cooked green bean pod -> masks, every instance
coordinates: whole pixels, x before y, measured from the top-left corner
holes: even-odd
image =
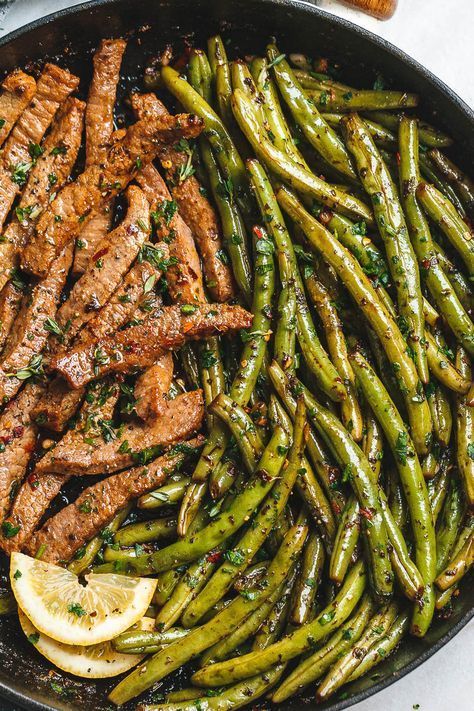
[[[357,261],[345,247],[327,230],[305,210],[292,193],[285,188],[280,188],[277,197],[280,203],[293,220],[303,228],[312,247],[322,254],[328,263],[333,267],[375,331],[392,365],[404,396],[415,446],[419,454],[427,454],[432,427],[430,411],[423,393],[421,383],[418,378],[415,365],[406,352],[406,344],[395,321],[381,304],[371,283],[360,267]]]
[[[190,482],[190,477],[180,477],[175,480],[167,480],[170,482],[157,489],[140,497],[137,502],[138,507],[145,510],[152,510],[175,504],[181,501]]]
[[[457,480],[453,478],[450,483],[448,494],[445,501],[439,526],[436,535],[437,565],[437,573],[441,573],[447,564],[455,546],[457,541],[460,527],[464,513],[464,509],[461,489]]]
[[[471,383],[469,378],[463,376],[457,369],[446,354],[445,349],[440,347],[430,332],[426,331],[425,337],[427,348],[427,357],[430,371],[439,382],[449,389],[460,394],[464,394],[468,392]]]
[[[129,653],[131,649],[141,648],[145,650],[156,647],[164,647],[179,639],[186,637],[190,632],[183,627],[174,627],[161,631],[153,631],[131,630],[125,632],[114,638],[112,643],[114,648],[118,651],[124,653]]]
[[[404,117],[400,120],[399,131],[399,152],[400,194],[412,243],[419,263],[421,274],[435,303],[438,307],[455,335],[470,352],[474,355],[474,325],[457,297],[455,292],[437,259],[436,248],[433,242],[427,220],[417,201],[416,190],[420,182],[420,177],[418,160],[419,154],[417,121]]]
[[[409,342],[414,352],[417,369],[422,383],[427,383],[429,379],[424,342],[424,317],[418,265],[410,240],[402,208],[400,204],[397,191],[389,172],[364,123],[358,116],[352,114],[341,121],[347,145],[355,160],[361,181],[366,192],[370,196],[379,230],[384,243],[388,263],[397,294],[398,309],[401,317],[405,319]]]
[[[474,406],[469,404],[468,396],[461,396],[457,398],[456,409],[456,458],[460,475],[463,482],[465,494],[470,507],[474,505]],[[467,354],[462,348],[458,348],[456,356],[456,364],[458,369],[462,376],[468,380],[472,380],[472,370],[470,360]]]
[[[455,188],[461,199],[468,214],[472,216],[474,212],[474,182],[465,174],[448,158],[437,149],[433,149],[429,153],[430,158],[443,175]]]
[[[421,120],[418,120],[420,140],[425,146],[432,148],[441,148],[450,146],[453,142],[451,138],[429,124]],[[404,114],[399,114],[391,112],[376,111],[365,114],[368,118],[372,119],[384,127],[397,133],[400,121]]]
[[[457,251],[467,267],[469,277],[474,276],[474,240],[472,232],[470,228],[458,213],[452,203],[438,190],[432,185],[423,182],[419,184],[416,193],[418,198],[431,220],[439,227],[453,247]]]
[[[322,574],[325,556],[324,552],[324,548],[321,537],[315,532],[310,532],[304,548],[300,570],[297,578],[290,617],[291,623],[295,625],[301,625],[309,622]]]
[[[352,496],[348,501],[339,521],[339,524],[330,561],[329,570],[329,576],[332,581],[339,584],[342,583],[349,568],[359,539],[360,527],[360,511],[358,501]]]
[[[206,53],[199,49],[193,49],[190,55],[188,67],[190,83],[199,94],[208,104],[212,104],[211,80],[212,80],[211,68]]]
[[[463,546],[459,551],[449,562],[446,567],[438,576],[435,581],[436,586],[443,592],[459,582],[474,564],[474,533],[472,529],[470,534]]]

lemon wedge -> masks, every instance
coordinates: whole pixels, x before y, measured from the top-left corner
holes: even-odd
[[[69,645],[90,646],[109,640],[128,629],[144,616],[155,590],[157,581],[152,579],[136,578],[113,574],[91,574],[85,577],[86,584],[82,585],[77,576],[64,568],[16,552],[11,555],[10,574],[12,590],[18,605],[37,630],[56,641]]]
[[[106,678],[118,675],[128,671],[142,661],[145,655],[125,654],[116,651],[110,641],[88,646],[77,646],[60,643],[38,631],[25,614],[19,608],[18,613],[21,627],[28,639],[42,655],[60,669],[73,675],[85,678]],[[150,631],[154,629],[154,618],[143,618],[136,625],[138,629]]]

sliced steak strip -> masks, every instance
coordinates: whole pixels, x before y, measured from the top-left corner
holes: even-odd
[[[204,409],[201,391],[193,391],[180,395],[169,403],[161,416],[153,421],[142,424],[130,423],[116,431],[114,436],[107,428],[106,441],[100,434],[94,437],[90,430],[86,432],[74,430],[67,432],[63,438],[37,465],[36,470],[39,474],[56,473],[64,475],[88,475],[110,473],[130,466],[140,460],[141,453],[153,451],[153,448],[165,447],[187,438],[200,429],[204,415]]]
[[[116,97],[117,84],[119,80],[122,57],[126,47],[126,42],[120,38],[111,40],[102,40],[98,49],[95,53],[93,59],[93,74],[88,95],[86,115],[86,165],[105,162],[107,156],[107,152],[114,126],[114,118],[113,114]]]
[[[52,359],[51,368],[58,371],[74,389],[110,372],[129,372],[134,369],[150,367],[164,352],[179,348],[185,341],[201,339],[230,331],[249,327],[252,322],[252,315],[239,306],[230,306],[226,304],[202,304],[198,307],[189,305],[165,307],[159,314],[151,316],[141,325],[129,327],[111,337],[106,337],[73,349],[63,355],[59,355]]]
[[[47,319],[54,319],[58,302],[72,262],[72,245],[68,245],[53,263],[49,275],[35,286],[30,296],[23,304],[19,315],[15,323],[15,327],[7,341],[0,365],[0,400],[8,401],[18,392],[22,380],[12,375],[28,369],[33,363],[33,359],[41,354],[49,335]],[[40,365],[40,360],[35,366]]]
[[[171,452],[156,459],[146,467],[139,466],[111,476],[84,490],[75,502],[66,507],[48,521],[32,538],[27,547],[29,554],[34,555],[41,546],[46,546],[42,559],[46,561],[55,563],[68,561],[81,546],[90,540],[109,523],[118,512],[134,499],[162,484],[173,470],[182,464],[188,454],[197,453],[202,445],[202,438],[196,438],[187,442],[179,452]]]
[[[23,291],[15,285],[15,282],[9,281],[0,292],[0,354],[3,349],[11,328],[19,312],[23,295]]]
[[[205,301],[202,273],[199,258],[191,231],[178,213],[170,212],[167,217],[159,221],[157,232],[159,239],[169,243],[170,255],[175,264],[170,265],[167,276],[169,292],[173,301],[192,303]],[[152,213],[165,212],[167,207],[173,206],[172,198],[164,181],[157,169],[150,163],[135,177],[150,201]]]
[[[165,146],[158,156],[166,170],[167,182],[170,187],[172,196],[176,203],[181,216],[193,235],[202,258],[206,285],[210,295],[215,302],[227,302],[234,294],[234,287],[231,269],[225,262],[219,220],[215,210],[203,192],[202,187],[194,174],[188,175],[185,167],[191,159],[191,150],[184,145],[184,149],[179,150],[176,145]],[[131,99],[132,106],[138,118],[167,115],[167,110],[154,94],[133,94]],[[166,220],[166,210],[158,204],[156,210],[159,221]]]
[[[69,176],[76,161],[81,141],[85,103],[75,98],[69,97],[63,104],[56,116],[51,129],[43,144],[44,151],[29,172],[27,181],[14,216],[3,233],[3,241],[0,245],[0,289],[4,285],[11,273],[11,269],[17,265],[19,251],[26,243],[33,232],[40,215],[54,193],[61,188]]]
[[[202,120],[197,117],[185,114],[153,121],[143,120],[129,127],[124,137],[112,145],[107,154],[107,158],[103,165],[90,166],[71,184],[64,187],[39,220],[35,236],[24,250],[21,262],[23,269],[42,277],[47,271],[55,255],[62,249],[65,244],[78,236],[83,222],[89,220],[93,210],[108,200],[126,187],[139,168],[153,160],[162,144],[182,138],[199,135],[202,129]]]
[[[2,446],[0,454],[0,520],[4,519],[10,508],[15,488],[20,484],[24,477],[33,450],[36,442],[37,428],[31,418],[32,410],[44,391],[41,385],[27,383],[25,387],[14,400],[7,405],[0,417],[0,442]]]
[[[89,90],[86,113],[86,166],[103,163],[106,159],[111,137],[114,129],[114,110],[117,86],[119,80],[122,57],[126,47],[126,41],[119,39],[102,41],[93,58],[93,74]],[[112,210],[110,205],[104,205],[99,208],[81,232],[80,239],[84,246],[76,251],[73,267],[73,275],[81,275],[87,267],[90,257],[95,253],[97,245],[105,236],[110,229]]]
[[[7,519],[11,529],[18,529],[12,537],[0,536],[0,547],[8,554],[15,550],[20,550],[36,528],[52,502],[68,479],[68,476],[51,474],[39,476],[36,469],[27,478],[19,489]],[[80,424],[87,423],[89,416],[94,423],[100,419],[109,420],[112,416],[118,395],[117,388],[109,388],[110,382],[94,384],[90,392],[96,395],[90,402],[86,399],[81,410],[79,420]]]
[[[84,325],[95,315],[117,288],[137,256],[150,231],[149,216],[149,204],[143,192],[137,186],[130,186],[127,191],[128,209],[126,216],[117,228],[99,243],[85,272],[74,285],[67,299],[58,311],[57,318],[59,324],[62,329],[69,324],[62,343],[67,347]]]
[[[77,339],[79,343],[84,343],[91,339],[110,335],[125,324],[142,304],[147,308],[150,300],[150,294],[146,292],[146,286],[152,279],[157,280],[161,273],[155,265],[145,261],[141,263],[135,263],[125,277],[122,283],[106,304],[94,316],[79,334]],[[56,432],[62,431],[81,403],[85,392],[84,388],[71,390],[68,385],[63,379],[58,377],[51,382],[47,391],[35,409],[34,416],[42,425]],[[161,251],[166,254],[166,245],[160,244]]]
[[[162,414],[167,405],[167,396],[173,377],[173,373],[174,367],[172,354],[169,352],[160,357],[157,362],[138,376],[135,386],[134,392],[134,396],[136,400],[135,407],[135,411],[140,418],[145,421],[158,416]]]
[[[34,96],[19,118],[4,145],[1,162],[0,175],[0,229],[3,225],[8,213],[32,163],[31,151],[35,156],[36,147],[40,144],[43,137],[61,103],[77,88],[79,81],[77,77],[53,64],[46,64],[37,83]]]
[[[34,78],[20,70],[16,69],[5,77],[1,85],[3,90],[0,96],[0,117],[3,123],[0,129],[0,147],[4,143],[15,123],[34,95],[36,87],[36,82]]]

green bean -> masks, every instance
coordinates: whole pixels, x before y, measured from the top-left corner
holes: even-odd
[[[174,589],[170,597],[165,604],[159,611],[156,617],[156,627],[161,631],[165,631],[171,627],[182,615],[192,601],[197,596],[213,573],[217,564],[215,559],[215,555],[219,555],[221,551],[219,549],[206,555],[194,563],[191,564]]]
[[[372,223],[372,213],[366,204],[320,179],[290,158],[284,153],[273,145],[259,122],[253,106],[247,97],[241,91],[235,90],[232,96],[232,104],[234,115],[240,127],[260,160],[264,163],[281,178],[306,195],[313,197],[329,207],[340,211],[349,216],[360,217],[368,222]]]
[[[110,546],[106,546],[103,552],[103,559],[106,563],[111,562],[115,562],[115,568],[118,573],[122,566],[126,564],[131,558],[135,558],[139,555],[146,552],[140,544],[136,544],[134,548],[120,548],[117,543]]]
[[[214,686],[248,678],[251,674],[265,672],[277,663],[288,661],[302,654],[343,624],[357,604],[364,590],[366,580],[362,562],[358,563],[351,570],[338,594],[333,601],[310,622],[302,626],[268,647],[264,650],[251,652],[240,657],[221,662],[200,670],[193,675],[193,684],[205,686]]]
[[[468,392],[470,385],[470,379],[463,376],[445,354],[444,349],[440,348],[431,334],[426,330],[427,355],[429,367],[431,372],[438,381],[451,390],[460,394],[464,394]]]
[[[195,518],[198,513],[201,502],[207,492],[208,487],[206,481],[199,481],[195,482],[191,480],[182,501],[179,513],[177,531],[180,537],[185,536]],[[218,426],[215,424],[214,429]]]
[[[356,643],[340,658],[336,662],[330,669],[327,674],[317,688],[317,698],[321,701],[327,698],[348,681],[351,676],[356,670],[362,659],[367,654],[374,643],[378,644],[382,637],[387,633],[397,614],[398,610],[397,603],[391,603],[382,607],[381,611],[375,614],[370,621],[365,631]],[[357,647],[357,653],[353,653]]]
[[[294,368],[295,362],[295,353],[297,313],[296,295],[294,285],[291,283],[282,285],[278,303],[278,316],[274,342],[274,357],[284,370]]]
[[[235,202],[232,198],[233,190],[229,189],[230,184],[225,182],[220,171],[214,154],[208,142],[202,138],[200,145],[203,163],[206,169],[212,194],[221,219],[224,244],[229,254],[231,260],[233,273],[238,287],[247,303],[251,303],[252,285],[252,273],[248,251],[246,230],[243,220]]]
[[[433,162],[427,154],[421,153],[419,157],[421,175],[423,180],[434,185],[446,199],[450,201],[462,218],[466,218],[464,207],[453,187],[449,184],[439,172]]]
[[[263,450],[263,444],[254,424],[248,414],[230,397],[221,392],[209,407],[210,411],[220,419],[226,425],[233,436],[239,449],[243,463],[250,474],[253,473]]]
[[[362,414],[355,391],[355,378],[348,358],[346,342],[341,322],[336,307],[327,290],[314,274],[308,274],[305,279],[307,291],[322,322],[329,354],[345,386],[347,395],[341,404],[341,419],[355,441],[359,442],[362,438],[363,430],[363,421]]]
[[[223,366],[220,351],[218,338],[210,338],[198,346],[198,356],[200,381],[203,391],[205,404],[208,406],[220,392],[225,391],[225,382]],[[208,415],[208,426],[211,430],[213,423],[213,419]]]
[[[129,653],[130,649],[140,648],[146,650],[152,647],[164,647],[179,639],[186,637],[189,631],[183,628],[177,627],[170,628],[165,631],[153,631],[131,630],[125,632],[119,635],[112,640],[113,647],[118,651],[124,653]]]
[[[412,626],[412,631],[418,636],[424,636],[429,626],[434,606],[434,596],[431,586],[436,573],[436,541],[427,488],[414,446],[407,429],[403,421],[385,388],[369,364],[360,353],[352,352],[351,359],[359,383],[369,404],[382,427],[389,446],[393,454],[410,512],[415,542],[417,566],[421,573],[425,587],[423,598],[423,608],[419,607],[416,622]]]
[[[188,626],[193,626],[199,622],[207,611],[222,598],[231,587],[237,577],[249,564],[263,544],[284,510],[298,475],[298,471],[301,467],[305,415],[304,409],[299,413],[298,425],[290,455],[288,466],[282,470],[280,478],[261,505],[250,526],[244,533],[231,550],[224,554],[224,561],[203,590],[189,606],[183,618],[183,623]]]
[[[175,642],[140,666],[117,685],[108,696],[114,704],[120,705],[141,693],[155,683],[229,634],[270,596],[281,584],[288,574],[288,569],[293,565],[301,550],[307,535],[307,529],[303,526],[295,526],[290,531],[268,570],[268,585],[260,591],[260,595],[251,601],[240,595],[230,604],[204,625],[190,632],[184,640]],[[351,599],[343,603],[351,609],[352,597],[356,597],[357,591],[351,593]],[[359,577],[364,578],[361,570]],[[336,614],[342,615],[339,609]]]
[[[267,47],[267,56],[281,94],[296,123],[300,126],[307,140],[324,160],[343,175],[355,180],[356,174],[344,145],[341,140],[320,114],[314,103],[309,101],[288,63],[284,58],[275,64],[274,60],[280,55],[277,47],[270,43]]]
[[[157,576],[157,586],[153,598],[153,603],[160,607],[161,607],[166,603],[181,577],[181,573],[177,570],[169,570],[162,573]]]
[[[283,682],[272,695],[272,702],[279,703],[300,692],[312,682],[321,677],[327,669],[359,639],[375,610],[375,604],[368,595],[364,595],[356,612],[323,646],[300,663]]]
[[[333,267],[377,334],[378,338],[395,370],[405,399],[413,438],[418,454],[427,454],[432,425],[429,407],[423,395],[421,385],[413,362],[406,352],[406,344],[395,321],[381,304],[369,280],[360,267],[357,261],[345,247],[327,230],[316,220],[307,213],[291,192],[281,187],[277,195],[277,199],[293,220],[303,228],[312,248],[321,253],[329,264]]]
[[[153,510],[178,503],[183,497],[187,487],[190,482],[190,477],[181,477],[173,481],[171,477],[166,484],[158,489],[142,496],[138,499],[137,504],[138,508],[146,510]]]
[[[451,558],[455,558],[463,548],[469,538],[472,534],[474,525],[473,519],[471,516],[464,527],[460,532],[458,536],[451,554]],[[453,584],[444,591],[437,590],[436,597],[436,609],[442,609],[450,603],[453,596],[458,594],[458,588],[457,584]]]
[[[166,695],[166,703],[169,704],[176,703],[174,702],[189,701],[195,699],[200,699],[202,695],[202,689],[192,687],[188,687],[183,689],[177,690],[171,692]]]
[[[417,196],[431,220],[437,224],[453,247],[457,251],[467,267],[469,276],[474,275],[474,241],[471,229],[469,227],[460,216],[451,202],[447,199],[433,186],[427,183],[420,183],[416,192]]]
[[[203,555],[216,548],[244,525],[254,513],[255,509],[271,489],[277,477],[284,462],[288,439],[286,434],[282,428],[277,427],[259,462],[257,470],[245,488],[237,494],[231,504],[225,511],[221,511],[202,529],[196,532],[190,540],[182,539],[148,556],[140,556],[130,562],[130,570],[140,574],[149,574],[155,572],[160,572],[196,560]]]
[[[464,511],[461,489],[457,480],[453,478],[450,482],[448,493],[443,507],[442,516],[436,535],[437,564],[436,568],[439,575],[448,563],[457,539]]]
[[[292,595],[297,575],[297,568],[294,567],[285,581],[282,592],[278,600],[262,624],[254,638],[252,645],[252,650],[255,651],[264,649],[278,639],[284,631],[287,621],[290,609]]]
[[[319,341],[317,334],[306,300],[303,283],[299,271],[293,246],[267,175],[259,162],[255,160],[248,160],[247,167],[261,213],[275,242],[279,267],[280,277],[284,288],[295,288],[296,306],[297,336],[303,351],[304,356],[309,368],[315,376],[321,389],[332,399],[337,401],[345,399],[346,389],[337,371]]]
[[[408,520],[408,509],[398,473],[395,467],[391,467],[388,477],[389,481],[389,504],[391,513],[394,521],[401,531],[407,524]]]
[[[474,506],[474,406],[469,405],[468,397],[458,397],[456,405],[456,458],[460,475],[463,482],[465,494],[468,502],[470,506]],[[461,374],[468,380],[472,380],[472,371],[469,356],[459,347],[456,356],[456,364]]]
[[[0,591],[0,616],[13,614],[17,612],[17,606],[15,598],[12,593],[8,590],[4,589]]]
[[[355,498],[351,497],[348,501],[339,521],[339,525],[330,561],[329,570],[329,576],[332,581],[339,584],[343,582],[348,569],[350,566],[353,554],[356,549],[360,530],[359,504]]]
[[[426,122],[418,120],[420,140],[425,146],[435,148],[441,148],[450,146],[453,142],[451,138]],[[403,114],[399,114],[390,112],[376,111],[366,113],[367,117],[374,120],[379,124],[386,128],[396,132]]]
[[[446,567],[438,576],[435,581],[436,586],[442,591],[445,591],[454,585],[458,584],[461,579],[470,569],[474,564],[474,532],[471,530],[471,534],[457,554],[450,560]]]
[[[165,86],[179,101],[188,112],[198,115],[204,122],[204,134],[211,144],[216,153],[217,161],[226,181],[231,178],[236,201],[244,217],[251,214],[252,205],[248,189],[248,185],[245,173],[245,168],[241,159],[223,122],[213,110],[180,74],[169,66],[164,66],[161,71],[161,77]]]
[[[315,476],[308,460],[304,457],[303,466],[296,483],[297,488],[309,511],[320,528],[327,547],[330,551],[336,532],[336,526],[332,512],[338,517],[345,504],[345,496],[334,487],[335,469],[329,462],[325,453],[319,441],[312,430],[308,427],[306,445],[313,465],[324,486],[324,492]],[[293,426],[292,421],[283,407],[273,395],[271,401],[272,416],[275,422],[281,425],[288,433],[292,432]],[[285,378],[280,368],[278,382],[273,380],[274,387],[282,398],[290,414],[294,419],[296,412],[296,401],[284,386],[280,387],[281,382],[285,383]]]
[[[442,386],[435,382],[430,382],[426,388],[426,396],[429,404],[432,417],[434,434],[437,440],[442,446],[447,447],[450,442],[453,422],[450,402],[446,391]]]
[[[364,116],[364,120],[367,127],[376,144],[386,147],[389,149],[396,145],[396,137],[394,133],[380,124],[370,120],[365,114]],[[340,127],[340,122],[345,115],[342,113],[327,113],[323,112],[321,115],[330,126],[337,129]]]
[[[400,193],[410,235],[412,242],[420,267],[421,273],[435,303],[438,307],[456,336],[470,352],[474,354],[474,325],[457,297],[455,292],[438,261],[435,246],[433,242],[427,221],[418,203],[416,196],[416,190],[420,180],[418,160],[419,151],[418,144],[418,133],[416,120],[403,117],[400,122],[399,129],[399,146],[400,162],[399,166],[400,180]]]
[[[188,67],[190,83],[199,94],[208,104],[212,104],[212,94],[210,90],[211,84],[211,68],[205,52],[199,49],[193,49],[190,55]]]
[[[102,530],[99,534],[86,544],[85,548],[79,550],[72,561],[68,564],[68,570],[74,574],[79,575],[91,565],[104,544],[104,541],[109,539],[109,535],[116,532],[127,518],[131,510],[132,506],[127,506],[114,517],[107,527]]]
[[[466,210],[471,216],[474,212],[474,182],[466,175],[451,161],[437,149],[434,149],[429,152],[429,157],[443,175],[455,188],[461,199]]]
[[[452,468],[451,455],[451,451],[447,450],[442,453],[438,472],[434,478],[428,481],[427,485],[433,519],[435,524],[442,509],[447,493],[450,476],[450,472]]]
[[[247,334],[246,340],[242,354],[239,368],[234,378],[229,395],[238,404],[244,406],[248,403],[249,398],[255,387],[258,375],[261,369],[266,349],[271,320],[271,306],[275,281],[273,260],[271,252],[271,243],[267,238],[265,232],[259,228],[258,232],[255,236],[255,286],[252,310],[254,317],[252,328]],[[228,440],[228,435],[225,428],[216,426],[211,432],[200,459],[193,475],[194,481],[203,481],[207,479],[211,470],[217,465],[224,453]]]
[[[256,85],[264,101],[262,106],[270,134],[274,137],[274,143],[277,148],[285,153],[297,163],[300,164],[308,170],[310,169],[296,145],[281,107],[274,81],[270,73],[267,60],[262,58],[257,58],[251,61],[251,72]]]
[[[433,447],[432,451],[428,453],[421,463],[422,471],[423,475],[426,480],[431,479],[436,476],[439,470],[440,465],[439,460],[439,454],[436,447]]]
[[[283,590],[284,582],[282,585],[269,596],[242,624],[237,627],[226,637],[208,649],[201,658],[200,663],[203,666],[221,661],[231,656],[232,652],[254,636],[278,600]],[[258,589],[243,591],[247,594],[258,594]]]
[[[349,683],[369,672],[376,665],[386,659],[391,652],[396,649],[402,639],[408,630],[409,626],[409,614],[406,610],[399,614],[381,640],[374,642],[355,670],[348,679]]]
[[[301,625],[309,622],[322,574],[325,556],[322,540],[316,532],[311,532],[305,545],[301,567],[296,583],[294,597],[290,617],[291,623],[295,625]]]
[[[230,458],[226,460],[221,460],[217,466],[213,470],[210,475],[209,484],[209,490],[212,498],[215,500],[221,499],[233,485],[238,470],[236,466],[236,462]]]
[[[175,516],[172,516],[148,521],[130,524],[116,532],[113,541],[121,546],[127,546],[159,540],[165,540],[176,537],[176,530],[177,520]]]
[[[383,433],[381,428],[371,409],[366,407],[364,433],[362,443],[362,449],[374,473],[375,480],[378,480],[380,473],[383,456]]]
[[[429,379],[424,342],[424,318],[418,264],[408,234],[407,226],[399,200],[396,187],[363,121],[355,115],[351,115],[342,120],[342,126],[347,145],[355,160],[361,181],[371,199],[380,234],[383,240],[392,277],[397,293],[397,299],[400,316],[404,318],[407,324],[410,344],[415,354],[415,360],[420,378],[425,384]]]
[[[302,77],[300,71],[296,73],[309,97],[324,110],[340,112],[365,111],[395,109],[416,107],[418,103],[418,95],[403,92],[380,90],[360,90],[352,88],[345,90],[332,81],[321,81],[313,77]]]
[[[451,260],[437,242],[435,245],[438,259],[457,296],[467,313],[471,314],[474,309],[474,294],[468,279],[457,267]]]

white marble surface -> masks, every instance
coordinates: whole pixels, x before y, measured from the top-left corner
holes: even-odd
[[[398,11],[390,21],[382,23],[361,13],[341,5],[335,0],[318,0],[317,4],[328,11],[346,18],[386,38],[422,63],[442,79],[470,105],[474,106],[474,46],[472,40],[472,31],[474,23],[474,0],[399,0]],[[415,707],[422,711],[446,711],[451,708],[460,711],[471,711],[473,707],[472,686],[472,660],[474,656],[474,622],[471,622],[444,648],[419,668],[374,697],[353,707],[354,711],[412,711]],[[0,35],[56,10],[78,4],[72,0],[14,0],[0,5]]]

